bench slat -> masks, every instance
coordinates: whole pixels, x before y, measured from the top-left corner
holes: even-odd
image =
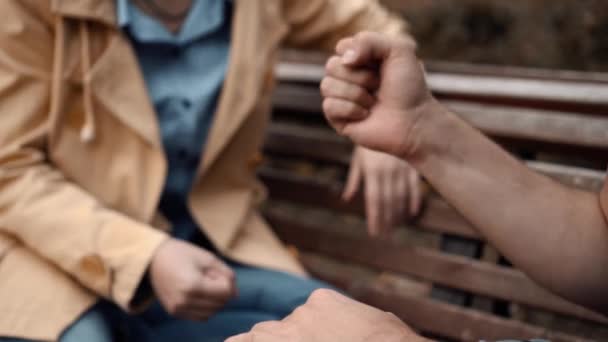
[[[556,342],[588,341],[581,338],[560,333],[550,332],[543,328],[494,316],[476,311],[444,303],[392,288],[380,287],[369,281],[363,281],[359,278],[350,274],[346,267],[341,268],[334,262],[328,263],[326,257],[320,257],[311,253],[303,253],[301,260],[309,271],[315,276],[344,289],[356,299],[384,310],[395,314],[413,327],[424,332],[448,338],[467,341],[492,340],[502,340],[510,338],[530,339],[535,338],[543,338]]]
[[[607,318],[565,301],[547,292],[532,282],[521,271],[476,261],[463,257],[445,254],[426,248],[370,240],[365,237],[348,234],[348,227],[323,227],[311,222],[296,222],[285,215],[271,209],[266,211],[266,215],[277,233],[286,243],[295,245],[305,250],[310,250],[372,267],[414,276],[443,285],[491,297],[528,305],[602,323],[608,323]]]
[[[532,141],[538,141],[563,145],[570,145],[608,150],[608,118],[578,116],[573,114],[553,111],[542,111],[511,107],[498,107],[489,105],[470,103],[459,101],[445,101],[446,105],[464,119],[487,134],[494,136],[504,137]]]
[[[349,163],[353,145],[348,140],[338,136],[330,130],[283,123],[272,123],[269,129],[264,149],[269,153],[274,153],[332,163],[337,163],[345,166]],[[572,167],[539,162],[527,163],[532,169],[552,177],[567,185],[576,187],[580,189],[595,192],[600,192],[606,173],[577,167]],[[608,132],[608,126],[605,131]]]
[[[340,195],[342,186],[324,181],[315,180],[310,178],[268,168],[262,168],[259,172],[260,177],[268,188],[271,198],[278,199],[320,207],[337,211],[346,212],[362,216],[364,212],[364,205],[360,197],[348,203],[341,200]],[[468,222],[444,201],[436,197],[430,197],[427,201],[423,213],[416,223],[419,227],[433,232],[444,233],[469,238],[481,238]]]
[[[595,112],[599,114],[605,114],[605,110],[608,106],[608,75],[596,73],[565,73],[561,74],[554,73],[555,77],[550,77],[547,73],[537,70],[531,70],[512,68],[493,68],[459,64],[450,69],[449,64],[440,63],[435,66],[431,63],[427,69],[427,82],[431,90],[439,97],[487,100],[500,103],[523,104],[530,106],[542,108],[552,108],[559,107],[586,112]],[[304,55],[293,57],[293,52],[291,60],[285,60],[276,67],[277,78],[282,82],[319,83],[325,72],[322,64],[322,57],[318,54],[311,57]]]
[[[608,118],[583,115],[579,113],[572,113],[534,109],[528,109],[506,106],[500,106],[470,102],[447,100],[442,102],[457,114],[488,135],[515,140],[521,140],[520,144],[527,143],[534,148],[542,147],[563,152],[564,145],[582,152],[592,153],[596,157],[603,157],[608,146]],[[317,116],[322,112],[321,103],[321,97],[316,87],[288,84],[279,86],[273,96],[274,109],[304,113]],[[539,146],[534,143],[541,143],[546,146]]]
[[[427,73],[434,74],[439,73],[494,77],[499,78],[507,77],[511,78],[571,82],[579,84],[608,84],[608,72],[598,72],[536,68],[507,65],[497,65],[435,60],[426,60],[425,65]],[[320,79],[323,75],[322,67],[330,56],[327,52],[292,49],[286,48],[280,52],[280,62],[277,66],[278,78],[287,81],[304,81],[298,75],[307,77],[311,80]],[[289,70],[297,71],[308,65],[311,71],[305,74],[300,73],[292,74]],[[293,66],[286,70],[283,66]]]

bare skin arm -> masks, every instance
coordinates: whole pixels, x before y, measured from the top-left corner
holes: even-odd
[[[608,227],[597,195],[566,187],[532,171],[444,107],[431,96],[425,83],[423,71],[410,44],[367,32],[343,41],[338,45],[337,54],[343,62],[328,65],[328,78],[333,86],[326,87],[324,107],[328,118],[337,130],[362,146],[396,155],[408,161],[503,254],[513,263],[542,285],[563,297],[603,313],[608,313]],[[371,106],[362,106],[359,97],[373,94],[377,101]],[[369,86],[379,79],[380,86],[370,91]]]
[[[567,187],[532,171],[473,128],[437,104],[430,109],[431,113],[425,120],[436,122],[425,128],[422,134],[423,143],[411,159],[415,166],[451,204],[455,207],[495,246],[512,262],[542,285],[562,296],[603,313],[608,313],[608,230],[600,205],[598,195]]]

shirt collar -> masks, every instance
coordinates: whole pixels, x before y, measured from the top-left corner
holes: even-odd
[[[116,0],[116,5],[117,21],[118,25],[122,28],[124,28],[128,26],[130,22],[129,4],[129,0]]]
[[[186,44],[214,32],[220,28],[226,19],[226,2],[232,0],[195,0],[179,32],[175,35],[169,32],[158,20],[147,15],[140,10],[129,0],[116,0],[117,23],[123,29],[128,29],[133,38],[142,43],[147,42],[182,44]]]

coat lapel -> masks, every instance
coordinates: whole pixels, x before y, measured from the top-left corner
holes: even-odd
[[[109,25],[115,26],[117,21],[116,18],[116,8],[115,1],[111,0],[51,0],[51,7],[54,12],[64,17],[73,17],[77,18],[101,21]]]
[[[211,166],[255,107],[265,80],[265,74],[268,64],[268,59],[286,30],[285,26],[269,28],[263,24],[264,20],[268,15],[269,8],[278,13],[279,9],[272,6],[279,6],[279,2],[272,0],[234,0],[234,8],[229,67],[223,89],[204,153],[202,166],[199,170],[199,177],[203,175]]]
[[[146,141],[155,146],[160,147],[161,142],[157,116],[148,93],[144,79],[137,60],[130,44],[122,34],[118,33],[113,36],[106,50],[93,67],[90,77],[94,93],[98,101],[104,105],[112,114]]]

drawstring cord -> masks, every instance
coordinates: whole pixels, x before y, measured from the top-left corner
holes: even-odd
[[[81,55],[82,74],[83,92],[84,116],[84,123],[81,129],[80,136],[82,142],[87,143],[92,142],[95,138],[96,131],[95,126],[95,114],[92,95],[90,70],[91,66],[90,45],[87,22],[81,20],[80,25]]]
[[[86,22],[81,22],[80,27],[82,71],[84,114],[84,122],[80,132],[80,138],[83,143],[91,143],[95,138],[95,116],[92,96],[90,70],[91,69],[90,48],[88,33],[88,28]],[[52,101],[50,111],[50,117],[54,126],[60,124],[60,119],[62,115],[63,105],[63,90],[65,62],[65,48],[64,44],[65,34],[65,23],[63,18],[57,16],[55,20],[56,36],[52,83]]]
[[[52,95],[51,98],[50,118],[53,126],[58,125],[62,108],[63,94],[63,81],[64,59],[64,46],[62,46],[64,39],[64,34],[65,28],[63,18],[57,16],[55,20],[55,49],[53,67],[53,72],[51,88]],[[51,130],[56,129],[52,126]]]

